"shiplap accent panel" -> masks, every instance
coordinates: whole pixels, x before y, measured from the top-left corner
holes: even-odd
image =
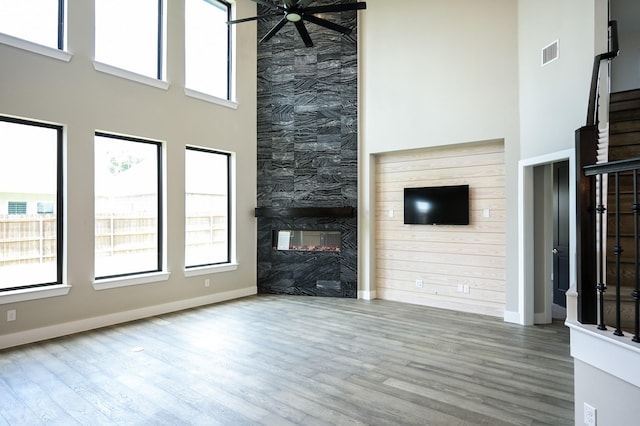
[[[383,154],[376,157],[376,289],[378,298],[499,316],[503,316],[505,303],[505,204],[504,145],[502,141],[494,141]],[[470,188],[470,226],[403,225],[403,191],[405,187],[456,185],[468,184]],[[423,280],[423,288],[416,287],[416,280]],[[483,215],[488,208],[489,218]],[[468,285],[468,292],[463,291]]]

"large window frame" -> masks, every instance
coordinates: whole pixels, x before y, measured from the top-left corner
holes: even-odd
[[[233,221],[232,214],[233,210],[232,187],[232,157],[231,153],[220,151],[213,149],[190,146],[186,146],[186,151],[191,151],[221,156],[225,157],[226,173],[226,207],[225,211],[226,215],[226,259],[218,262],[211,262],[187,264],[186,251],[187,238],[185,234],[185,270],[193,270],[232,264],[232,231]],[[187,189],[185,185],[185,232],[189,231],[187,230],[188,213],[186,207],[187,199]],[[185,167],[187,166],[185,159]]]
[[[64,49],[66,49],[66,23],[67,19],[66,14],[67,7],[66,0],[57,0],[57,11],[55,15],[50,17],[51,20],[56,20],[56,39],[48,43],[36,37],[24,37],[24,34],[19,34],[3,32],[0,27],[0,43],[4,44],[26,51],[46,56],[66,62],[70,62],[72,55]],[[23,28],[29,28],[33,27],[33,23],[26,23],[20,26]],[[19,22],[19,17],[11,17]]]
[[[156,150],[156,161],[157,181],[155,186],[157,197],[156,208],[157,212],[156,235],[156,242],[157,252],[155,257],[156,261],[156,266],[151,269],[145,269],[132,272],[108,274],[98,276],[96,273],[94,279],[96,283],[116,279],[159,273],[164,272],[164,253],[165,249],[164,240],[164,190],[163,167],[164,162],[163,157],[163,146],[162,142],[137,137],[120,135],[112,133],[97,131],[94,136],[136,143],[148,144],[154,146]]]
[[[153,76],[134,70],[120,64],[112,64],[104,61],[98,58],[97,45],[97,41],[94,45],[96,51],[94,56],[96,56],[95,67],[100,71],[111,73],[125,78],[138,79],[134,76],[139,76],[145,79],[153,79],[164,82],[166,73],[165,66],[166,35],[165,0],[157,0],[157,26],[156,47],[155,52],[156,54],[155,75]],[[96,27],[96,41],[98,36]]]
[[[59,50],[64,50],[65,42],[65,4],[66,0],[58,0],[56,17],[57,23],[57,40],[53,41],[50,43],[42,43],[31,38],[27,38],[9,33],[5,33],[6,34],[13,37],[33,43],[52,48],[56,48]],[[32,28],[26,23],[22,23],[21,27]],[[12,19],[16,19],[20,21],[19,17],[13,15]],[[0,32],[4,33],[2,28],[0,28]]]
[[[188,75],[189,71],[188,58],[188,54],[185,54],[185,90],[188,95],[198,97],[202,99],[215,101],[215,98],[229,102],[233,102],[233,38],[232,40],[233,33],[232,26],[227,24],[226,27],[226,92],[224,98],[206,91],[200,90],[196,87],[190,87],[188,84]],[[232,20],[232,4],[224,0],[186,0],[189,1],[201,1],[208,4],[212,7],[226,11],[226,21]],[[185,52],[190,48],[187,46],[188,40],[188,36],[186,33],[189,22],[187,22],[188,17],[185,15]],[[187,3],[185,1],[185,7],[188,7]]]
[[[65,219],[64,212],[64,157],[63,126],[52,124],[17,118],[12,117],[0,116],[0,121],[10,123],[21,125],[39,127],[55,130],[56,136],[56,196],[55,198],[56,210],[55,218],[56,222],[55,228],[56,236],[56,268],[55,281],[41,282],[25,285],[20,285],[12,287],[0,288],[0,294],[22,290],[36,289],[45,287],[63,285],[64,258],[64,223]]]

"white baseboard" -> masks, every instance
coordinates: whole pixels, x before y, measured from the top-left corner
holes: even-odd
[[[509,311],[505,310],[504,313],[504,321],[510,323],[518,324],[522,324],[522,323],[519,312],[515,311]]]
[[[240,289],[189,299],[127,311],[119,312],[102,316],[90,318],[9,334],[0,337],[0,349],[26,344],[76,333],[159,315],[216,303],[257,294],[257,287],[248,287]]]
[[[373,300],[377,298],[376,295],[376,291],[374,290],[370,291],[358,291],[358,299],[365,300]]]

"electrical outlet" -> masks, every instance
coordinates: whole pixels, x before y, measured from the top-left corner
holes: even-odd
[[[204,282],[204,286],[206,287],[210,287],[210,279],[205,279]]]
[[[597,412],[596,408],[592,406],[585,402],[584,405],[584,424],[587,426],[597,426]]]
[[[15,321],[17,316],[16,314],[16,310],[14,309],[7,311],[7,321]]]
[[[416,279],[415,284],[416,288],[423,288],[423,280],[419,279]]]
[[[394,216],[394,211],[395,210],[392,209],[388,210],[388,214],[389,218],[393,218]]]
[[[457,290],[458,292],[462,292],[464,291],[464,287],[463,284],[458,284],[457,286]]]
[[[470,292],[470,286],[468,285],[464,285],[463,287],[463,291],[465,294],[469,294]]]

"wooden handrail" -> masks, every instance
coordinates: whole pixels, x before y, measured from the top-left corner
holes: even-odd
[[[594,59],[591,82],[586,126],[597,125],[597,115],[598,93],[600,70],[601,62],[610,60],[618,56],[619,52],[618,32],[617,27],[617,21],[613,20],[608,23],[611,33],[611,51],[594,56]]]
[[[605,163],[589,165],[583,167],[584,172],[586,176],[593,176],[602,174],[631,171],[640,170],[640,157],[635,157],[635,158],[613,161]]]

